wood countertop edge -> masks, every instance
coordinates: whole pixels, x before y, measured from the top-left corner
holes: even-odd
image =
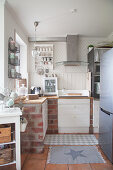
[[[57,99],[93,99],[93,97],[81,97],[83,96],[79,97],[76,96],[72,97],[60,97]]]
[[[46,100],[51,99],[93,99],[93,97],[81,97],[83,96],[79,97],[75,96],[71,97],[72,96],[68,97],[64,97],[52,96],[48,96],[46,97],[40,97],[39,99],[33,100],[25,100],[21,103],[26,104],[43,104]],[[19,104],[19,102],[15,102],[15,104]]]

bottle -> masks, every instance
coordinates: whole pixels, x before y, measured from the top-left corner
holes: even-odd
[[[26,96],[27,94],[27,89],[23,83],[22,86],[19,88],[18,93],[19,96]]]

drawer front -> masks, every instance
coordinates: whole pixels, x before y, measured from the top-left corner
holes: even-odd
[[[58,99],[58,104],[61,105],[63,104],[64,105],[70,104],[68,105],[73,104],[71,105],[76,104],[82,104],[82,103],[86,104],[90,104],[90,99]]]
[[[71,113],[75,112],[81,114],[89,115],[90,109],[90,105],[85,104],[81,103],[83,104],[68,105],[58,105],[58,109],[59,113],[58,111],[59,114],[64,113],[70,114]]]

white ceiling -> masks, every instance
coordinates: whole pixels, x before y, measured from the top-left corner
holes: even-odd
[[[66,34],[77,34],[93,36],[108,36],[112,31],[113,33],[113,0],[7,0],[9,8],[11,9],[13,13],[26,31],[27,36],[34,36],[34,21],[40,21],[40,23],[37,29],[37,35],[40,36],[66,36]],[[77,13],[71,13],[72,8],[73,9],[77,9]]]

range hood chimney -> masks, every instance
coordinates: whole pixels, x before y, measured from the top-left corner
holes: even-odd
[[[66,61],[58,62],[58,64],[61,64],[65,66],[77,66],[84,65],[85,64],[86,66],[86,62],[84,62],[79,59],[78,48],[79,39],[79,35],[67,35],[66,39],[67,51],[67,56]]]

